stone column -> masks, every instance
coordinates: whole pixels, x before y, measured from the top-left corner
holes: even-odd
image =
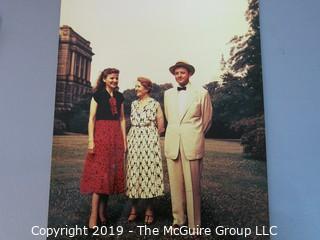
[[[71,51],[71,60],[70,75],[73,76],[74,74],[75,60],[75,52],[73,51]]]
[[[87,74],[86,79],[89,83],[90,81],[91,67],[91,61],[90,59],[87,63]]]
[[[77,75],[79,79],[80,77],[81,79],[81,69],[82,57],[79,53],[79,61],[78,66],[79,66]]]
[[[86,69],[87,61],[86,57],[84,57],[83,61],[82,72],[81,81],[83,84],[86,80]]]

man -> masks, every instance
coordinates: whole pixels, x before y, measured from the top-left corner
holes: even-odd
[[[172,203],[173,227],[179,227],[186,224],[188,219],[188,227],[194,229],[200,227],[201,223],[201,213],[200,204],[201,200],[200,191],[200,183],[202,164],[202,159],[204,155],[205,134],[210,126],[212,117],[212,106],[210,97],[207,91],[201,87],[196,87],[190,83],[189,78],[194,74],[195,70],[193,66],[185,62],[178,62],[169,68],[170,71],[174,76],[178,86],[170,89],[165,92],[164,99],[164,106],[166,118],[168,122],[165,138],[165,154],[167,161]]]

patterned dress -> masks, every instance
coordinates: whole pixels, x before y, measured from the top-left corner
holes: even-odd
[[[139,101],[137,100],[132,103],[131,108],[131,127],[128,136],[128,153],[127,160],[128,158],[127,173],[127,188],[126,193],[129,198],[153,198],[159,196],[164,195],[163,172],[162,165],[162,161],[160,145],[160,140],[156,124],[157,107],[159,107],[159,103],[155,99],[150,98],[144,107],[139,107]]]
[[[114,194],[123,193],[125,189],[124,160],[124,151],[123,138],[121,130],[120,117],[121,105],[124,99],[122,94],[119,91],[114,93],[115,97],[111,97],[105,89],[94,93],[93,97],[97,103],[97,108],[94,132],[94,141],[95,147],[94,154],[88,152],[84,164],[83,172],[80,184],[80,192],[84,194],[98,193],[103,194]]]

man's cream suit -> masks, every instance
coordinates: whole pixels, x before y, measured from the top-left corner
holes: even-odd
[[[196,88],[189,82],[185,91],[177,91],[177,88],[173,88],[166,91],[164,97],[164,106],[166,118],[168,122],[165,138],[165,154],[167,159],[170,187],[171,191],[173,219],[173,224],[182,225],[186,223],[186,213],[185,209],[187,210],[188,224],[191,229],[201,225],[200,200],[200,183],[202,163],[202,159],[204,155],[204,150],[205,140],[204,136],[211,124],[212,112],[212,106],[210,97],[207,91],[203,88]]]

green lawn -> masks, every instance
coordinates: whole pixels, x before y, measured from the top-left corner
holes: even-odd
[[[222,225],[226,227],[250,227],[254,229],[255,225],[268,226],[268,211],[266,166],[265,162],[247,159],[242,156],[242,146],[236,141],[206,139],[206,153],[203,164],[202,193],[202,219],[203,227],[209,227],[213,230],[215,226]],[[87,137],[83,135],[67,135],[63,136],[54,136],[53,147],[49,214],[48,227],[82,226],[87,224],[90,207],[90,197],[79,194],[79,184],[87,143]],[[133,233],[127,233],[131,229],[135,229],[137,225],[143,225],[143,218],[132,224],[125,222],[130,208],[126,196],[111,196],[108,207],[109,217],[114,226],[123,226],[127,234],[118,238],[125,239],[142,239],[143,237]],[[166,162],[163,161],[166,195],[155,202],[156,223],[151,226],[161,228],[165,225],[170,226],[172,222],[171,215],[171,207]],[[205,239],[245,239],[241,236],[212,236]],[[172,237],[154,236],[145,239],[177,239]],[[269,239],[268,237],[256,236],[246,237],[246,239]],[[113,239],[105,236],[95,239]],[[78,236],[72,239],[85,239],[86,238]],[[66,237],[60,237],[57,239],[71,239]],[[186,237],[180,237],[179,239],[189,239]]]

